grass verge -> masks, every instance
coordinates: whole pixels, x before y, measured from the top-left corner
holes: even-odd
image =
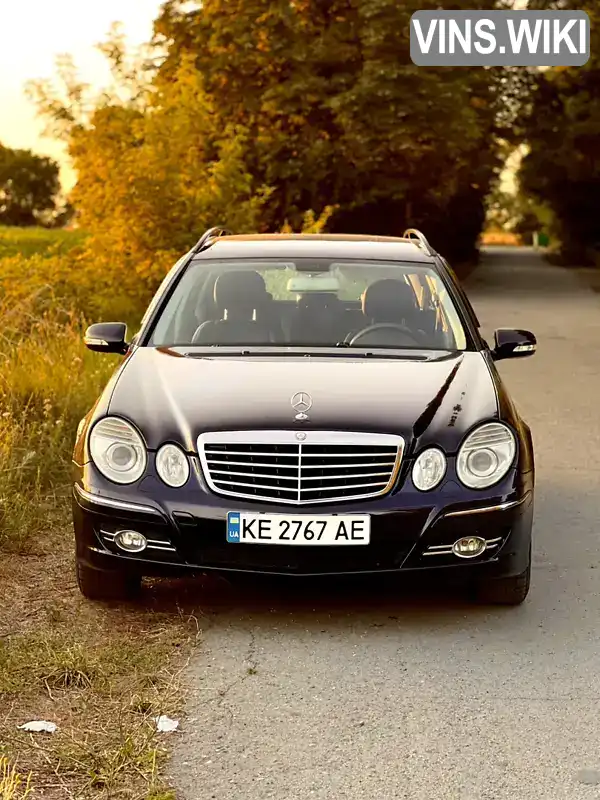
[[[86,602],[78,593],[72,572],[71,537],[54,531],[26,555],[15,553],[6,555],[0,563],[0,753],[11,760],[14,775],[30,776],[23,783],[5,777],[0,800],[12,800],[26,796],[27,781],[36,794],[46,797],[144,798],[162,800],[172,796],[162,777],[169,735],[157,733],[155,719],[162,714],[176,716],[180,706],[178,673],[184,665],[187,647],[197,636],[195,618],[154,599],[151,588],[145,595],[143,605],[97,605]],[[44,720],[57,724],[56,733],[30,733],[18,728],[30,720]]]
[[[16,227],[0,226],[0,259],[16,256],[23,258],[40,255],[63,254],[69,251],[74,246],[83,242],[86,238],[84,232],[59,229],[50,229],[39,227]]]
[[[82,349],[79,322],[47,316],[33,326],[28,337],[16,338],[2,352],[6,369],[0,381],[0,656],[0,754],[11,758],[20,773],[31,774],[30,785],[45,797],[165,798],[165,790],[160,775],[167,751],[152,719],[157,715],[175,713],[178,703],[177,671],[183,647],[196,634],[178,611],[150,611],[145,606],[103,607],[85,602],[75,586],[68,486],[70,457],[77,421],[88,410],[112,368]],[[17,726],[34,719],[48,720],[59,725],[56,734],[26,733]],[[0,800],[15,800],[24,786],[7,777]]]
[[[0,800],[24,800],[31,795],[47,798],[115,798],[165,800],[172,796],[161,775],[167,753],[168,735],[156,733],[155,716],[176,714],[179,704],[178,676],[187,646],[197,636],[193,618],[167,602],[155,602],[152,590],[144,595],[143,605],[105,606],[88,603],[80,596],[74,578],[69,486],[71,453],[77,424],[93,403],[119,360],[88,352],[82,344],[83,320],[79,298],[112,307],[114,292],[102,294],[92,263],[88,273],[69,268],[69,257],[56,255],[59,248],[77,245],[77,238],[55,231],[1,229],[0,240]],[[57,724],[56,733],[29,733],[18,727],[31,720],[45,720]]]

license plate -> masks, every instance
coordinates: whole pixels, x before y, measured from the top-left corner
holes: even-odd
[[[370,515],[330,515],[314,516],[302,515],[294,516],[229,512],[227,518],[227,542],[232,543],[293,545],[368,545],[370,540]]]

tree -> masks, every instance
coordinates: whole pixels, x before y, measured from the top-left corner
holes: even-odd
[[[187,249],[204,229],[221,220],[239,231],[253,231],[258,225],[268,188],[252,186],[242,156],[246,132],[240,125],[219,126],[214,114],[212,104],[205,94],[198,73],[183,62],[165,93],[157,93],[144,113],[130,107],[110,106],[98,109],[93,115],[91,128],[81,128],[73,133],[70,150],[80,177],[71,198],[78,209],[82,226],[95,233],[102,232],[98,240],[101,249],[109,248],[118,256],[134,261],[137,274],[147,273],[152,281],[156,274],[156,253],[179,253]]]
[[[181,58],[192,58],[222,123],[233,120],[246,126],[249,132],[244,160],[255,183],[272,187],[262,224],[268,229],[278,228],[284,220],[297,218],[308,208],[319,210],[331,203],[339,208],[330,221],[331,230],[398,234],[411,223],[427,227],[435,244],[467,253],[472,248],[484,218],[484,197],[500,166],[496,151],[497,128],[502,121],[499,112],[511,90],[516,73],[495,69],[418,68],[410,62],[408,29],[411,14],[418,9],[439,7],[437,0],[399,4],[394,0],[204,0],[196,11],[179,0],[169,0],[155,25],[156,37],[168,56],[158,71],[157,83],[168,84]],[[455,9],[494,8],[500,3],[463,1],[451,4]]]
[[[501,229],[507,232],[515,233],[530,239],[533,233],[543,233],[547,235],[551,232],[553,222],[550,210],[542,205],[530,196],[524,194],[520,187],[514,192],[505,191],[501,186],[496,186],[493,192],[487,198],[487,224],[490,229]]]
[[[591,20],[591,58],[585,66],[568,68],[557,67],[542,72],[538,75],[529,110],[523,122],[523,134],[529,145],[530,152],[524,159],[521,174],[521,183],[525,191],[550,208],[553,212],[555,232],[561,242],[565,255],[574,262],[586,261],[589,249],[600,246],[600,218],[598,211],[600,192],[600,62],[599,47],[600,3],[596,0],[581,3],[576,0],[561,0],[560,8],[587,10]],[[544,3],[544,7],[557,7],[556,3]]]
[[[53,210],[55,206],[55,197],[59,190],[59,169],[57,164],[49,158],[38,156],[29,150],[11,149],[0,144],[0,224],[20,226],[34,225],[43,213]]]
[[[155,43],[162,60],[128,57],[118,32],[101,48],[112,64],[116,88],[92,98],[68,59],[60,63],[61,91],[43,83],[31,86],[31,93],[56,132],[66,138],[79,178],[73,197],[81,226],[89,231],[95,259],[106,260],[108,252],[129,270],[156,280],[168,258],[192,244],[199,231],[218,222],[240,232],[305,228],[308,212],[333,231],[400,235],[409,225],[423,227],[434,245],[458,258],[471,256],[485,216],[484,199],[501,166],[497,141],[499,132],[510,125],[515,105],[503,103],[517,84],[509,71],[497,69],[418,68],[410,62],[408,28],[412,10],[437,7],[437,0],[399,4],[394,0],[205,0],[200,9],[190,11],[188,2],[169,0],[157,21]],[[461,0],[454,8],[495,7],[498,3]]]
[[[188,59],[181,60],[168,85],[152,88],[131,82],[131,69],[126,70],[129,84],[119,95],[108,92],[92,100],[66,61],[61,66],[62,87],[39,83],[29,88],[51,128],[65,138],[79,179],[69,198],[76,207],[80,226],[91,234],[87,242],[88,256],[103,270],[114,273],[122,289],[135,291],[141,276],[152,289],[174,258],[192,245],[204,230],[219,221],[243,232],[257,229],[269,188],[253,185],[242,156],[247,132],[241,124],[223,124],[214,112],[214,103],[205,92],[201,76]],[[105,45],[105,53],[122,65],[120,49]]]

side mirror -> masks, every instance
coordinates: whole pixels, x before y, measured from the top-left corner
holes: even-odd
[[[525,330],[511,329],[497,329],[494,334],[494,339],[495,345],[492,351],[492,356],[495,361],[512,358],[520,358],[530,356],[536,352],[537,346],[537,340],[533,333]]]
[[[108,322],[106,323],[97,323],[90,326],[86,331],[84,337],[84,342],[88,349],[97,352],[125,354],[130,346],[125,342],[126,337],[127,327],[125,323],[119,322]]]

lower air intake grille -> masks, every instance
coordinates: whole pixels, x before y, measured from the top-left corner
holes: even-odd
[[[292,505],[352,501],[387,493],[392,488],[401,462],[404,440],[399,436],[375,434],[313,431],[244,431],[201,434],[198,440],[198,450],[205,477],[212,491],[219,494]],[[306,436],[301,441],[297,436]]]

